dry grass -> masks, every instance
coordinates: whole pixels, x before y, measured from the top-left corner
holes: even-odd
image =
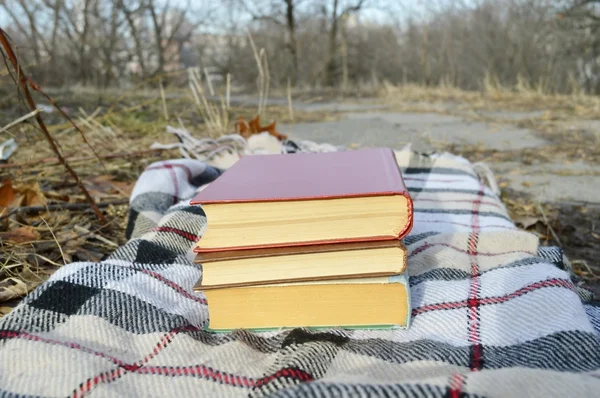
[[[532,87],[522,82],[514,87],[506,87],[491,79],[482,82],[481,91],[466,91],[448,84],[441,84],[437,86],[428,87],[412,84],[397,86],[384,84],[378,92],[381,100],[388,104],[402,107],[423,104],[446,104],[451,111],[507,110],[518,111],[543,110],[547,112],[545,117],[551,119],[570,117],[600,118],[600,97],[586,95],[576,91],[572,95],[547,93],[542,86]]]

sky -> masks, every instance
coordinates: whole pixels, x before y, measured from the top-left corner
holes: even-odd
[[[360,12],[360,18],[364,21],[383,22],[395,22],[409,15],[414,15],[419,14],[422,9],[424,4],[433,2],[430,0],[366,0],[367,6]],[[216,1],[204,0],[190,0],[191,6],[201,12],[203,4],[210,4],[213,6],[220,3],[222,5],[217,8],[215,14],[210,20],[214,22],[208,26],[205,25],[203,31],[211,31],[216,32],[221,31],[225,24],[219,21],[227,21],[227,2],[236,0],[220,0]],[[5,10],[0,7],[0,28],[13,23]],[[170,0],[170,4],[183,6],[187,4],[189,0]],[[250,20],[250,15],[246,13],[242,13],[238,15],[246,20]],[[356,0],[339,0],[344,4],[350,4]],[[319,3],[327,4],[331,4],[332,0],[324,0]],[[168,0],[157,0],[158,4],[163,4]],[[309,3],[318,5],[319,1],[313,1]],[[377,7],[372,6],[377,3]],[[41,1],[39,0],[29,0],[32,1]]]

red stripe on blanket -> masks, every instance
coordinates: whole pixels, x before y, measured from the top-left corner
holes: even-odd
[[[450,379],[450,382],[449,391],[447,395],[451,398],[459,398],[465,381],[465,376],[461,374],[453,374]]]
[[[120,366],[125,366],[126,363],[117,358],[106,354],[102,352],[90,349],[77,343],[67,342],[45,338],[25,332],[19,332],[2,330],[0,333],[0,339],[19,339],[45,343],[53,345],[58,345],[69,348],[74,349],[93,355],[110,360],[113,363]]]
[[[157,356],[168,344],[172,342],[174,337],[182,331],[189,330],[198,330],[197,328],[191,327],[186,327],[184,328],[176,328],[166,333],[154,347],[151,353],[135,363],[129,364],[123,363],[122,360],[118,368],[104,372],[96,376],[91,377],[79,385],[79,388],[72,393],[72,397],[77,398],[83,397],[95,387],[101,384],[112,382],[128,372],[135,372],[137,371],[153,358]]]
[[[165,164],[150,167],[145,170],[156,170],[165,169],[169,171],[173,185],[174,191],[173,200],[173,204],[177,203],[179,199],[179,187],[177,174],[176,174],[174,169],[177,168],[184,170],[186,174],[188,182],[192,180],[192,174],[190,169],[186,166],[178,164],[164,163]]]
[[[185,297],[202,304],[206,305],[207,303],[206,299],[194,295],[190,293],[177,284],[157,273],[146,269],[141,268],[133,267],[133,269],[140,272],[150,276],[156,279],[170,287]]]
[[[176,234],[184,238],[193,242],[197,242],[198,240],[198,236],[183,230],[171,227],[164,226],[161,226],[152,228],[153,233],[154,232],[168,232]]]
[[[479,299],[479,306],[491,305],[504,303],[510,300],[524,295],[533,291],[545,288],[555,287],[566,288],[570,290],[574,290],[574,286],[571,281],[567,280],[554,278],[530,284],[512,293],[502,296],[488,297]],[[424,313],[439,310],[450,310],[468,307],[470,299],[465,300],[443,303],[432,304],[426,305],[413,309],[412,314],[413,317]]]
[[[180,164],[175,164],[167,163],[165,164],[153,166],[146,168],[146,170],[154,170],[167,169],[178,168],[184,170],[187,176],[188,180],[188,182],[192,180],[192,174],[191,169],[187,166]]]
[[[248,388],[264,386],[275,380],[283,378],[298,380],[304,382],[313,380],[313,376],[302,370],[294,368],[283,368],[272,374],[258,379],[223,372],[204,365],[196,365],[185,367],[153,366],[144,366],[134,371],[137,373],[170,376],[188,376],[199,377],[236,387],[244,387]]]
[[[470,255],[474,254],[478,256],[497,256],[509,254],[513,254],[520,253],[534,256],[537,254],[532,252],[515,250],[515,251],[500,252],[496,253],[483,252],[479,252],[475,251],[473,254],[470,250],[464,250],[452,245],[439,242],[441,243],[426,243],[419,247],[413,250],[409,255],[410,258],[430,248],[438,246],[442,246],[450,248],[456,251]]]
[[[478,198],[473,202],[472,219],[472,231],[469,235],[468,244],[468,252],[471,269],[470,288],[469,297],[467,302],[468,310],[468,330],[469,340],[471,344],[469,361],[471,371],[478,371],[482,369],[483,365],[483,348],[480,338],[480,312],[479,314],[481,288],[480,273],[478,261],[478,257],[479,231],[480,227],[479,222],[479,212],[480,206],[484,193],[484,185],[480,183]]]
[[[126,363],[118,358],[105,353],[88,348],[77,343],[69,342],[46,338],[22,331],[16,331],[0,330],[0,339],[19,339],[45,343],[52,345],[58,345],[76,350],[106,359],[119,366],[124,368],[133,366]],[[176,328],[168,332],[165,336],[178,334],[182,332],[191,331],[197,331],[201,329],[190,325],[184,327]]]

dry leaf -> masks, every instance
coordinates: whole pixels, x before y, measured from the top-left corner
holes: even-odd
[[[12,179],[6,179],[0,189],[0,207],[10,207],[15,200],[16,197],[14,189],[12,185]]]
[[[279,140],[287,139],[287,136],[279,133],[276,130],[276,123],[275,121],[268,125],[263,127],[260,126],[260,118],[261,117],[257,116],[251,120],[247,122],[243,117],[239,117],[236,123],[236,130],[242,137],[247,138],[254,134],[258,134],[263,132],[267,132],[271,135],[275,137]]]
[[[9,241],[15,243],[24,243],[39,240],[40,236],[39,232],[34,228],[30,226],[23,226],[11,231],[0,232],[0,240],[5,241]]]
[[[134,182],[113,181],[112,184],[115,188],[115,190],[129,197],[131,193],[135,184],[135,182]]]
[[[110,196],[114,196],[114,194],[121,194],[125,196],[129,196],[133,188],[134,183],[123,182],[119,181],[113,181],[114,176],[108,175],[102,175],[89,178],[83,182],[91,196],[97,199],[105,198]]]
[[[38,183],[22,184],[13,186],[11,179],[4,182],[4,183],[0,189],[0,207],[40,206],[43,206],[47,204],[47,200]]]
[[[532,183],[527,181],[523,181],[525,182],[522,182],[522,185],[526,187],[531,187],[532,185]]]
[[[22,199],[18,205],[25,206],[45,206],[47,203],[47,199],[40,187],[39,183],[35,182],[37,183],[23,184],[14,188],[22,197]]]

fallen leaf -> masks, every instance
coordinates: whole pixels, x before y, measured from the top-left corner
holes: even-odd
[[[16,197],[14,189],[12,185],[12,180],[10,179],[5,180],[0,188],[0,207],[10,207],[15,200]]]
[[[591,232],[591,235],[595,238],[599,240],[600,240],[600,234],[594,233],[596,232]]]
[[[500,188],[505,188],[509,186],[509,183],[507,181],[503,181],[498,184]]]
[[[242,137],[247,138],[254,134],[258,134],[263,132],[267,132],[281,141],[282,140],[287,139],[287,135],[280,134],[276,130],[276,122],[274,121],[270,124],[261,128],[260,123],[260,118],[261,117],[257,116],[251,120],[247,122],[243,117],[239,117],[235,125],[236,127],[236,132],[242,136]]]
[[[526,187],[531,187],[532,185],[532,183],[527,181],[523,181],[525,182],[522,182],[522,185]]]
[[[6,180],[0,190],[0,207],[40,206],[43,206],[47,204],[47,199],[41,189],[39,183],[34,183],[14,185],[11,180]]]
[[[19,205],[24,206],[45,206],[47,203],[47,199],[41,189],[39,183],[32,183],[28,184],[23,184],[15,187],[16,191],[22,196],[22,200],[20,201]]]
[[[115,188],[117,190],[121,193],[128,196],[130,195],[132,191],[135,184],[135,182],[134,182],[113,181],[112,184]]]
[[[93,198],[98,199],[105,198],[117,194],[121,194],[128,197],[133,189],[134,183],[115,181],[113,175],[101,175],[95,177],[89,178],[84,181],[84,184]]]
[[[9,241],[15,243],[24,243],[34,241],[40,239],[40,235],[38,231],[34,228],[30,226],[23,226],[12,231],[0,232],[0,240],[5,241]]]

